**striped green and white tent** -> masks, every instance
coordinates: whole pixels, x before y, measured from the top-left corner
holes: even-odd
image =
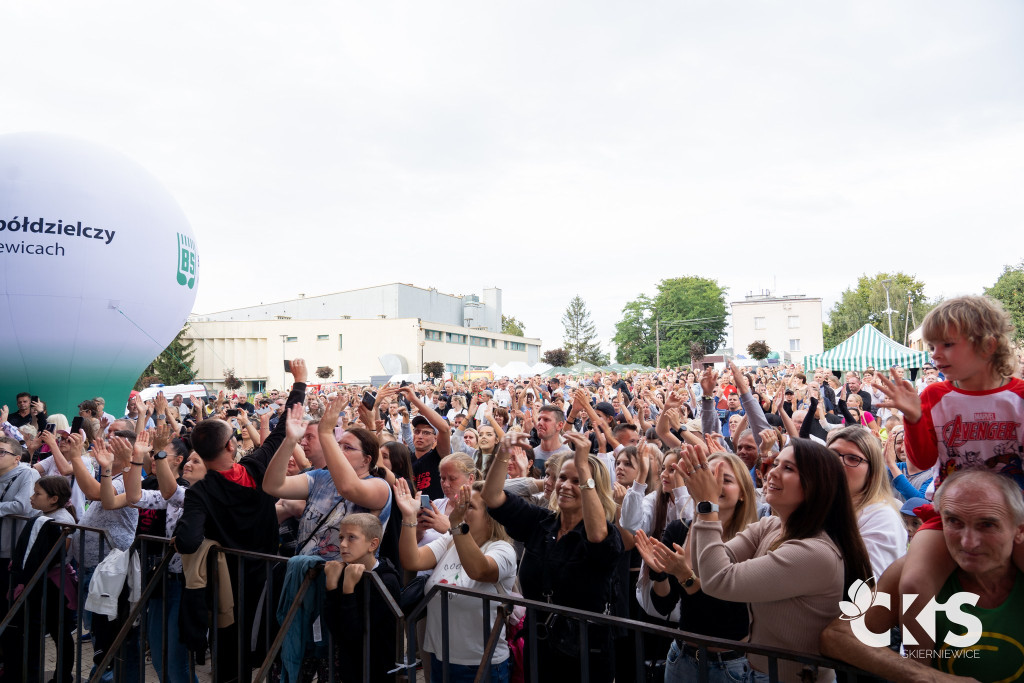
[[[846,340],[835,347],[820,354],[805,356],[802,363],[806,371],[812,371],[819,367],[841,371],[862,371],[869,367],[885,372],[894,364],[908,369],[922,367],[929,359],[929,353],[922,351],[916,351],[893,340],[868,323]]]

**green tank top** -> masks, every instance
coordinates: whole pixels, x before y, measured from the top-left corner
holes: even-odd
[[[1024,680],[1024,574],[1018,572],[1013,589],[1002,605],[992,609],[986,609],[965,605],[960,609],[979,618],[983,626],[983,632],[979,642],[968,648],[952,648],[944,643],[939,651],[941,656],[933,661],[933,666],[938,670],[959,676],[971,677],[984,682],[1007,682]],[[950,622],[943,610],[936,613],[936,637],[940,639],[950,632],[963,636],[967,630],[964,626]],[[941,589],[936,599],[940,604],[946,602],[953,594],[963,590],[955,571]]]

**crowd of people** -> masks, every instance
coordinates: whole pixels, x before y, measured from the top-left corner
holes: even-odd
[[[147,645],[157,675],[170,683],[195,681],[187,653],[205,654],[207,629],[216,629],[218,680],[247,680],[277,622],[265,620],[267,600],[282,620],[308,568],[322,569],[298,609],[273,675],[286,680],[395,680],[397,620],[379,586],[406,609],[442,583],[490,595],[490,615],[468,594],[431,599],[408,647],[419,654],[426,679],[471,682],[490,650],[490,681],[522,680],[535,668],[541,681],[581,681],[584,658],[588,681],[635,680],[637,670],[666,681],[692,681],[705,666],[711,681],[769,681],[767,658],[743,650],[703,646],[692,638],[711,637],[839,659],[894,680],[938,680],[955,676],[1007,681],[1024,662],[1024,648],[955,645],[962,623],[947,617],[931,632],[915,620],[930,601],[968,590],[980,599],[966,610],[1003,641],[1024,643],[1024,431],[1024,387],[1007,315],[984,296],[943,301],[924,321],[932,361],[921,368],[871,368],[843,373],[797,365],[698,367],[554,377],[440,378],[398,386],[308,385],[306,363],[293,358],[289,390],[194,399],[160,394],[151,402],[132,392],[122,417],[108,413],[103,398],[85,398],[73,420],[46,411],[45,397],[18,394],[16,412],[0,411],[0,517],[3,615],[43,563],[49,575],[22,604],[32,618],[16,618],[0,636],[3,675],[42,681],[41,653],[23,660],[24,639],[36,650],[45,632],[69,654],[75,637],[92,640],[98,663],[123,624],[124,611],[95,609],[76,617],[73,589],[92,595],[106,559],[96,535],[73,533],[67,553],[50,554],[64,523],[102,529],[114,550],[129,551],[140,534],[173,539],[167,577],[133,636]],[[676,638],[645,637],[642,662],[631,631],[550,612],[498,614],[501,597],[511,594],[554,605],[678,628]],[[212,547],[289,557],[285,574],[268,582],[266,564],[224,552],[218,613],[208,615],[208,596],[193,583]],[[905,609],[871,607],[865,622],[885,643],[865,644],[840,608],[863,581],[892,596],[918,595]],[[831,669],[781,660],[780,681],[832,680]],[[481,616],[505,626],[490,649]],[[53,681],[72,681],[72,658],[66,653]],[[371,633],[369,657],[362,651],[365,632]]]

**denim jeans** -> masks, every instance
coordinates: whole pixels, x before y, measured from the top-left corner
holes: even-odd
[[[147,616],[147,637],[152,658],[152,665],[161,683],[197,683],[196,677],[189,678],[189,652],[179,638],[178,617],[183,585],[178,579],[180,575],[169,573],[167,577],[165,597],[166,602],[167,646],[167,678],[163,679],[163,648],[164,610],[160,601],[155,601],[150,604]]]
[[[467,665],[449,664],[449,683],[474,683],[478,666],[474,665]],[[510,660],[506,659],[503,663],[490,666],[490,683],[509,683],[509,666]],[[443,663],[436,656],[431,653],[431,672],[430,677],[431,683],[443,683]]]
[[[673,641],[667,657],[665,673],[665,683],[685,683],[699,681],[699,664],[695,658],[685,654],[677,641]],[[738,683],[747,680],[748,665],[745,656],[736,659],[723,662],[715,661],[709,658],[707,667],[709,683]]]

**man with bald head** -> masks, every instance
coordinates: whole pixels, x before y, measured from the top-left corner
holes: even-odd
[[[976,606],[962,605],[959,611],[976,617],[982,624],[982,638],[972,646],[957,649],[944,642],[947,633],[965,635],[966,627],[951,622],[945,611],[936,611],[934,635],[939,643],[931,661],[901,656],[886,647],[873,647],[864,643],[854,635],[850,621],[837,619],[822,634],[821,649],[823,654],[842,660],[890,680],[907,681],[955,680],[943,672],[984,681],[1017,680],[1024,663],[1024,619],[1024,573],[1013,564],[1012,555],[1015,544],[1024,543],[1024,498],[1012,479],[983,470],[965,470],[950,475],[936,492],[934,506],[942,517],[944,539],[956,566],[935,599],[940,606],[958,592],[978,595]],[[876,605],[867,611],[865,624],[872,633],[883,633],[898,625],[898,611]],[[878,584],[878,591],[890,595],[893,608],[898,607],[898,585],[903,562],[900,558],[885,572]]]

